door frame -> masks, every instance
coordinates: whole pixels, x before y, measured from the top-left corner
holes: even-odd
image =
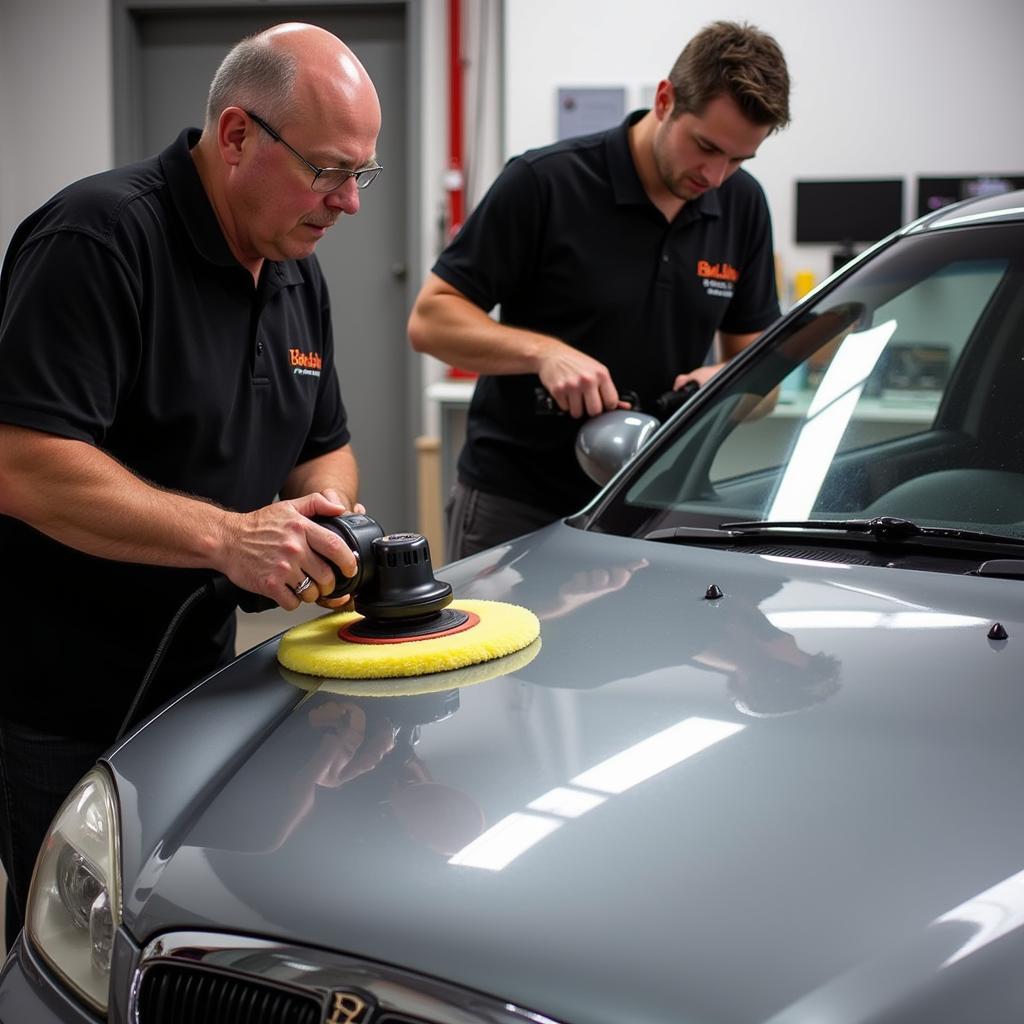
[[[238,0],[111,0],[114,159],[118,167],[135,159],[142,139],[139,91],[141,50],[138,17],[147,13],[178,13],[201,10],[229,13],[239,11],[262,15],[279,11],[284,22],[297,6],[324,8],[325,12],[341,14],[349,7],[399,8],[404,11],[406,74],[406,212],[405,292],[406,310],[410,310],[423,279],[423,216],[420,183],[423,179],[424,143],[419,105],[422,98],[424,25],[421,3],[413,0]],[[410,345],[404,347],[404,397],[409,423],[417,434],[423,419],[423,398],[420,365]],[[410,443],[403,459],[410,494],[415,495],[418,468],[415,445]]]

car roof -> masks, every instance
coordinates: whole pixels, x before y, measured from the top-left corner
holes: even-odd
[[[965,200],[943,208],[916,221],[905,229],[908,234],[973,225],[982,225],[1024,220],[1024,189],[1011,192]]]

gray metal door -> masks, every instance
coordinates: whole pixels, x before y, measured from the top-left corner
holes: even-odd
[[[331,293],[337,367],[361,472],[361,500],[387,532],[415,528],[413,425],[416,412],[407,403],[412,361],[405,331],[407,310],[406,265],[408,259],[406,79],[406,10],[404,5],[360,4],[322,6],[247,4],[231,9],[175,8],[173,1],[152,10],[129,4],[131,23],[127,80],[129,117],[120,119],[119,133],[128,135],[129,147],[119,138],[118,162],[158,153],[185,125],[202,126],[208,83],[225,52],[243,36],[282,21],[303,21],[320,25],[346,41],[363,62],[378,89],[383,115],[377,158],[386,169],[362,198],[360,214],[344,218],[316,249]]]

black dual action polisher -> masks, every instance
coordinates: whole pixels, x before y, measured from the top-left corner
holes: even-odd
[[[324,597],[330,599],[353,594],[353,608],[363,619],[345,627],[344,637],[355,643],[434,636],[470,626],[473,616],[466,612],[449,608],[453,596],[451,585],[434,578],[427,539],[417,532],[385,534],[377,522],[364,514],[349,514],[337,517],[317,517],[315,521],[340,537],[352,549],[357,561],[357,572],[352,578],[335,571],[336,587]]]
[[[357,573],[349,578],[335,567],[336,586],[327,598],[352,595],[351,611],[332,612],[285,632],[278,645],[278,662],[295,672],[330,679],[356,680],[415,676],[477,665],[532,646],[539,636],[539,622],[529,610],[492,601],[463,601],[460,608],[448,608],[454,596],[450,585],[434,578],[427,539],[416,533],[386,534],[369,515],[352,514],[336,517],[318,517],[314,520],[343,539],[357,557]],[[207,596],[253,613],[277,607],[269,598],[243,590],[219,574],[185,600],[168,625],[117,733],[119,739],[133,725],[181,623],[195,604]]]
[[[278,644],[278,662],[291,671],[327,678],[344,679],[403,677],[448,671],[500,658],[528,647],[540,636],[538,617],[523,607],[492,601],[461,599],[452,607],[452,586],[434,577],[427,540],[418,533],[385,534],[369,515],[351,514],[337,517],[317,517],[315,521],[341,538],[356,555],[357,571],[351,578],[336,570],[336,587],[323,597],[331,599],[351,594],[352,604],[286,631]]]

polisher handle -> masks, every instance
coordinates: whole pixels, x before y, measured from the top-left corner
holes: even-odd
[[[335,573],[336,583],[334,590],[325,597],[333,598],[352,593],[357,589],[368,584],[372,576],[375,563],[372,544],[375,539],[384,536],[382,528],[371,518],[361,514],[350,514],[337,517],[314,517],[314,521],[340,536],[358,557],[359,569],[354,577],[346,577],[338,569]],[[213,597],[219,601],[235,605],[245,612],[254,613],[276,608],[277,604],[273,599],[244,589],[234,584],[225,575],[217,574],[212,577],[210,585]]]
[[[697,391],[700,386],[696,380],[691,379],[685,383],[678,389],[666,392],[661,395],[655,400],[652,412],[660,421],[665,421]]]
[[[331,599],[352,593],[368,584],[371,580],[375,565],[373,550],[373,541],[384,536],[383,530],[375,520],[364,514],[353,513],[336,517],[314,517],[314,521],[342,538],[356,556],[358,565],[356,575],[348,578],[335,566],[335,586],[331,593],[323,596]]]
[[[210,581],[211,595],[219,602],[236,606],[247,612],[253,613],[267,610],[277,607],[277,603],[268,597],[244,589],[231,582],[225,575],[215,574]]]

